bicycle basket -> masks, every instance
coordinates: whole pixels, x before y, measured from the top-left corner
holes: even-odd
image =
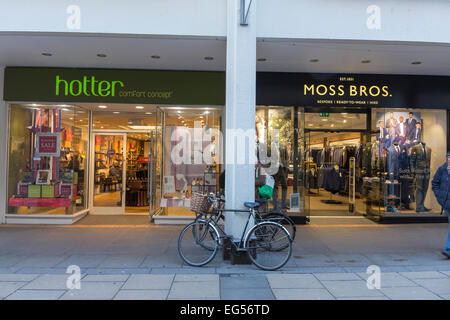
[[[211,205],[211,201],[208,201],[208,197],[209,196],[198,193],[192,193],[191,199],[190,202],[190,209],[195,212],[208,212]]]

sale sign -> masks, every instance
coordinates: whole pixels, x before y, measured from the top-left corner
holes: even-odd
[[[36,156],[54,156],[59,157],[60,155],[60,133],[37,133],[37,141]]]

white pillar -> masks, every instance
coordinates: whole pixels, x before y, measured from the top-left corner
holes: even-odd
[[[7,159],[8,155],[6,145],[7,147],[7,132],[8,124],[6,104],[3,98],[4,76],[4,67],[0,65],[0,169],[0,220],[0,224],[5,223],[6,202],[7,190],[7,174],[6,170],[7,166]]]
[[[230,209],[243,209],[244,201],[254,201],[255,180],[254,165],[250,160],[255,154],[255,114],[256,90],[256,0],[253,0],[248,16],[248,26],[240,26],[240,0],[227,0],[227,40],[226,85],[225,157],[226,169],[225,187],[226,207]],[[248,213],[227,213],[226,220],[226,232],[231,235],[237,240],[241,237],[247,219]],[[238,129],[242,132],[252,132],[246,139],[246,143],[244,147],[238,141],[243,139],[237,139],[235,134]],[[245,154],[245,162],[239,161],[239,158]]]

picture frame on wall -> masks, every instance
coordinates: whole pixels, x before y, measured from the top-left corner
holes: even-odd
[[[36,184],[41,185],[46,185],[50,184],[51,178],[51,170],[38,170],[36,177]]]

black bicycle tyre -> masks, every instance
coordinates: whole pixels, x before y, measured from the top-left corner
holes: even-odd
[[[178,241],[178,252],[182,260],[188,265],[193,266],[200,267],[207,264],[212,261],[215,257],[219,248],[220,244],[219,242],[220,236],[218,232],[214,226],[204,220],[197,219],[184,227],[179,236]],[[213,232],[216,237],[215,242],[215,247],[211,250],[203,245],[198,243],[198,245],[206,249],[211,252],[210,256],[205,260],[201,262],[194,262],[190,261],[182,251],[182,247],[183,237],[186,232],[196,224],[206,225],[213,230],[211,231],[206,231],[206,233]],[[191,231],[193,234],[195,232]]]
[[[295,240],[296,232],[296,226],[294,221],[288,216],[284,214],[278,213],[267,213],[261,216],[262,220],[267,220],[271,217],[279,218],[281,220],[286,221],[286,224],[289,224],[289,228],[288,232],[290,233],[292,240]],[[281,223],[282,225],[284,224],[282,223]],[[289,231],[292,230],[292,232]]]
[[[292,240],[288,231],[284,227],[279,224],[274,222],[264,221],[257,224],[251,228],[247,235],[245,239],[245,248],[247,249],[247,253],[249,258],[252,262],[255,265],[259,268],[266,271],[273,271],[277,270],[281,268],[288,262],[292,255]],[[276,232],[280,232],[285,234],[288,240],[288,245],[284,249],[288,248],[288,254],[282,262],[275,266],[270,267],[262,265],[260,262],[256,261],[256,257],[254,257],[251,251],[250,246],[250,242],[253,238],[257,238],[257,236],[253,236],[257,230],[265,226],[269,226],[269,224],[271,228],[275,228],[280,229]],[[279,252],[277,251],[270,251],[273,252]]]

